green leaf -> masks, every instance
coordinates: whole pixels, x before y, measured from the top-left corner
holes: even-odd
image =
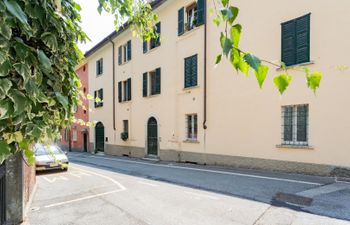
[[[35,161],[35,155],[34,153],[30,148],[28,141],[24,139],[25,140],[22,140],[19,144],[20,149],[24,151],[24,154],[27,160],[30,165],[34,165]]]
[[[222,58],[222,54],[219,54],[216,58],[215,65],[216,63],[216,65],[220,63]]]
[[[292,76],[291,76],[287,74],[282,74],[280,75],[275,77],[273,81],[275,85],[278,89],[281,95],[282,94],[283,94],[285,90],[286,90],[290,83],[292,79]]]
[[[59,103],[63,106],[66,111],[68,108],[68,98],[64,96],[60,93],[59,92],[55,92],[55,94]]]
[[[221,0],[222,5],[225,7],[228,5],[229,0]]]
[[[37,50],[38,56],[39,61],[43,68],[48,72],[50,72],[52,68],[51,67],[51,63],[49,59],[46,55],[42,50]]]
[[[231,13],[232,17],[228,19],[229,23],[232,24],[234,22],[238,15],[239,11],[239,9],[237,7],[231,6],[230,5],[229,10]]]
[[[257,72],[258,72],[261,65],[261,60],[257,57],[249,53],[244,56],[244,58],[245,62]]]
[[[221,46],[223,50],[223,52],[225,55],[226,57],[230,51],[232,47],[232,41],[230,39],[226,38],[226,37],[223,33],[222,31],[221,33],[220,40]]]
[[[220,10],[222,15],[225,21],[226,20],[230,20],[234,16],[229,8],[225,8],[221,10]]]
[[[11,89],[8,94],[8,96],[14,104],[14,114],[16,115],[20,114],[26,109],[27,105],[27,100],[24,94],[18,90],[16,89]]]
[[[307,84],[309,88],[315,92],[316,92],[317,88],[319,88],[322,77],[322,73],[320,72],[314,72],[310,74],[309,74],[306,76],[307,80]]]
[[[12,0],[9,1],[5,0],[4,2],[7,8],[7,10],[21,22],[25,25],[28,25],[27,20],[27,18],[25,14],[21,8],[17,3],[16,1]]]
[[[8,40],[10,40],[10,39],[12,35],[12,30],[8,23],[7,24],[5,20],[4,22],[0,23],[0,34]]]
[[[1,100],[0,103],[0,120],[2,120],[7,119],[11,117],[13,113],[13,108],[12,104],[13,105],[9,99],[4,99],[6,100]]]
[[[58,45],[57,40],[54,34],[53,34],[49,32],[46,32],[42,34],[41,37],[46,46],[47,46],[53,50],[54,51],[56,51],[58,49]]]
[[[11,89],[12,85],[12,83],[9,79],[3,78],[1,78],[0,81],[0,99],[6,98],[5,97],[10,89]]]
[[[0,77],[8,76],[11,69],[11,64],[9,60],[6,61],[0,65]]]
[[[255,71],[255,74],[260,88],[262,88],[264,82],[266,78],[268,71],[269,68],[268,67],[264,65],[260,65],[258,71]]]
[[[26,81],[27,83],[29,77],[31,76],[31,72],[30,68],[27,64],[21,63],[18,63],[14,64],[14,67],[17,72],[21,75],[24,81],[24,84],[26,84]]]
[[[239,24],[237,24],[231,27],[231,38],[233,42],[233,46],[237,48],[238,48],[239,43],[241,34],[242,26]]]
[[[216,26],[219,26],[221,22],[221,20],[220,16],[218,16],[214,18],[213,21]]]
[[[11,154],[11,147],[5,142],[6,141],[0,140],[0,164],[2,164]]]

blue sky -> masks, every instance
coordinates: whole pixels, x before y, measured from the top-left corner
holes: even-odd
[[[103,11],[101,16],[97,11],[98,4],[98,0],[75,0],[82,7],[81,13],[82,27],[85,32],[89,37],[92,41],[89,41],[85,44],[79,44],[79,47],[84,53],[95,45],[109,34],[114,31],[115,27],[113,22],[114,20],[113,16]]]

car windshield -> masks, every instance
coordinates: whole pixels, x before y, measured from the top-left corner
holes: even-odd
[[[45,145],[45,147],[41,145],[36,145],[35,147],[36,151],[35,149],[35,155],[38,156],[42,155],[59,154],[63,154],[63,152],[56,146],[52,146],[54,145],[47,147]]]

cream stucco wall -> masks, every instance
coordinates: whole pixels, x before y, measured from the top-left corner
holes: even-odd
[[[130,31],[126,31],[114,39],[116,76],[115,88],[116,104],[116,130],[113,130],[112,89],[112,44],[109,43],[87,58],[89,65],[89,92],[93,95],[94,90],[104,87],[104,107],[95,109],[91,103],[90,119],[103,122],[108,144],[146,148],[146,122],[152,115],[157,119],[159,126],[160,149],[223,155],[228,155],[345,166],[350,166],[349,150],[350,108],[349,70],[341,71],[335,68],[339,65],[349,65],[347,54],[350,49],[350,45],[347,39],[350,34],[350,18],[346,10],[350,8],[350,2],[346,0],[338,0],[336,5],[333,0],[293,0],[273,1],[244,0],[234,2],[240,9],[238,20],[244,27],[242,36],[241,47],[245,50],[250,51],[263,58],[279,61],[281,53],[281,23],[311,12],[311,60],[315,63],[307,66],[311,70],[318,70],[324,72],[324,78],[316,95],[307,88],[303,73],[292,71],[293,83],[282,97],[272,83],[273,76],[282,73],[271,66],[263,90],[260,90],[253,74],[248,78],[236,73],[230,64],[225,60],[218,66],[214,67],[215,56],[220,53],[219,36],[224,27],[218,28],[211,22],[213,18],[208,15],[207,68],[208,100],[208,129],[204,130],[201,125],[203,121],[204,26],[199,27],[178,38],[177,33],[177,10],[193,1],[190,0],[169,0],[156,9],[160,19],[162,42],[160,46],[143,55],[142,48],[142,41],[132,36]],[[309,143],[313,149],[289,149],[276,147],[281,141],[281,105],[309,104]],[[142,73],[161,67],[161,95],[142,98]],[[198,53],[198,86],[184,91],[184,58]],[[198,143],[184,143],[186,133],[185,114],[198,113]],[[117,103],[117,83],[132,77],[132,101]],[[124,65],[118,66],[118,46],[124,44],[132,38],[132,60]],[[125,142],[120,139],[123,120],[129,120],[129,140]],[[96,78],[95,61],[102,57],[104,61],[104,74]],[[90,140],[94,140],[94,129],[90,133]],[[212,1],[208,1],[208,8],[212,7]]]

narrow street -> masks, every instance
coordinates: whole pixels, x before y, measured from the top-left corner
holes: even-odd
[[[71,164],[68,172],[45,172],[37,175],[37,189],[29,213],[29,222],[33,225],[81,225],[148,224],[152,225],[189,224],[213,225],[228,224],[245,224],[249,225],[258,224],[280,224],[331,225],[350,224],[350,184],[343,182],[334,183],[334,179],[328,178],[246,170],[236,170],[224,168],[151,161],[107,156],[101,156],[84,153],[69,153]],[[293,198],[287,198],[291,193]],[[312,203],[308,202],[311,198]]]

